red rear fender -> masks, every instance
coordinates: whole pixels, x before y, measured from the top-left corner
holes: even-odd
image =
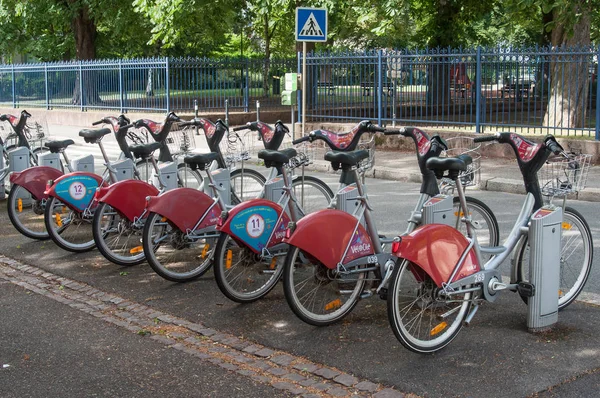
[[[39,200],[48,196],[44,194],[48,180],[54,180],[64,174],[59,170],[51,167],[43,166],[38,166],[29,168],[21,172],[15,172],[10,175],[10,180],[11,184],[17,184],[28,190],[32,194],[35,199]]]
[[[265,246],[270,247],[282,242],[285,235],[285,230],[289,221],[289,217],[277,203],[262,199],[254,199],[242,203],[230,210],[227,220],[218,229],[235,238],[238,242],[242,242],[256,253],[260,253]],[[275,231],[273,238],[269,241],[274,229]]]
[[[149,198],[147,205],[148,210],[166,217],[182,231],[184,232],[192,229],[204,214],[210,209],[197,229],[200,229],[212,225],[216,225],[221,212],[221,209],[218,203],[213,206],[215,200],[199,190],[188,188],[178,188],[170,190],[159,196],[153,196]]]
[[[446,225],[436,224],[431,224],[420,227],[406,236],[402,237],[398,250],[392,253],[400,258],[404,258],[418,266],[431,277],[438,287],[442,287],[442,283],[450,283],[449,279],[457,263],[469,245],[465,236],[455,229]],[[463,278],[479,271],[480,269],[474,250],[471,249],[459,271],[453,281]],[[415,277],[420,278],[418,270],[414,269]]]
[[[347,263],[357,258],[369,255],[374,253],[373,245],[369,236],[361,224],[354,233],[358,220],[344,211],[326,209],[311,213],[298,221],[296,228],[289,239],[284,239],[284,242],[299,248],[308,253],[329,268],[334,269],[339,262]],[[342,262],[342,256],[351,239],[352,243]]]
[[[142,214],[146,206],[146,198],[150,196],[155,196],[159,194],[159,190],[155,187],[143,181],[137,180],[124,180],[108,186],[100,188],[97,191],[94,199],[100,202],[106,203],[121,213],[131,221]]]

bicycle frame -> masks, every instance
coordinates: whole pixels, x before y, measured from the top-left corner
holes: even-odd
[[[316,212],[299,221],[285,242],[310,254],[328,268],[344,273],[354,273],[367,271],[376,271],[384,277],[378,290],[384,287],[393,269],[392,254],[383,252],[381,244],[392,243],[392,239],[380,239],[363,186],[356,166],[348,171],[342,171],[341,182],[355,183],[358,190],[357,200],[361,203],[351,215],[342,211],[330,209]],[[408,219],[408,225],[404,235],[411,233],[422,223],[422,208],[428,200],[440,193],[434,173],[425,167],[426,160],[438,152],[431,148],[431,139],[419,129],[410,127],[400,130],[400,134],[413,139],[422,176],[420,194],[416,204]],[[340,188],[335,194],[332,204],[347,185],[340,184]],[[335,225],[336,229],[322,235],[329,225]],[[314,244],[315,240],[321,242],[317,248]],[[351,230],[351,235],[345,232]],[[360,243],[366,243],[361,248]],[[366,269],[360,267],[368,265]]]

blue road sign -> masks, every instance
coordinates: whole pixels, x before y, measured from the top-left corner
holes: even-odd
[[[327,41],[327,9],[317,8],[308,8],[298,7],[296,10],[296,41],[317,42],[323,42]]]

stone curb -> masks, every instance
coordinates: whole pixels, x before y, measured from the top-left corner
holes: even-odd
[[[61,277],[33,266],[25,265],[15,260],[0,255],[0,278],[31,291],[72,307],[141,336],[146,337],[240,375],[245,376],[255,381],[292,394],[299,397],[398,397],[417,397],[372,382],[289,353],[269,348],[229,334],[217,331],[199,323],[193,322],[167,314],[152,308],[100,290],[81,282]]]

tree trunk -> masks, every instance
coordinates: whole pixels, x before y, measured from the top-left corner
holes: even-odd
[[[432,48],[437,47],[444,49],[454,45],[455,22],[461,10],[461,6],[459,1],[444,0],[437,0],[436,9],[434,15],[436,29],[435,34],[431,39],[430,44]],[[450,68],[448,62],[448,58],[442,57],[432,57],[432,64],[428,65],[428,104],[442,107],[450,103],[451,96],[450,79]]]
[[[79,60],[92,60],[96,58],[96,50],[95,43],[97,32],[95,24],[89,15],[89,11],[87,6],[77,6],[78,0],[69,0],[70,5],[80,7],[75,10],[75,15],[71,24],[75,39],[76,57]],[[72,104],[77,105],[92,105],[101,103],[96,82],[97,78],[95,71],[85,71],[78,73],[73,93]],[[82,78],[82,83],[79,82]]]
[[[265,50],[264,64],[263,79],[263,95],[268,98],[269,95],[270,59],[270,42],[271,36],[269,30],[269,18],[266,13],[263,20],[264,26]]]
[[[550,96],[543,125],[549,127],[576,128],[582,127],[587,105],[589,82],[589,59],[584,54],[581,59],[573,59],[579,55],[554,55],[550,64]],[[581,47],[590,45],[590,10],[585,7],[583,0],[579,0],[577,5],[583,14],[570,32],[565,26],[557,24],[552,33],[552,46],[557,47]]]
[[[150,97],[154,96],[153,85],[153,72],[152,68],[149,68],[148,71],[148,76],[146,90],[146,96]]]

